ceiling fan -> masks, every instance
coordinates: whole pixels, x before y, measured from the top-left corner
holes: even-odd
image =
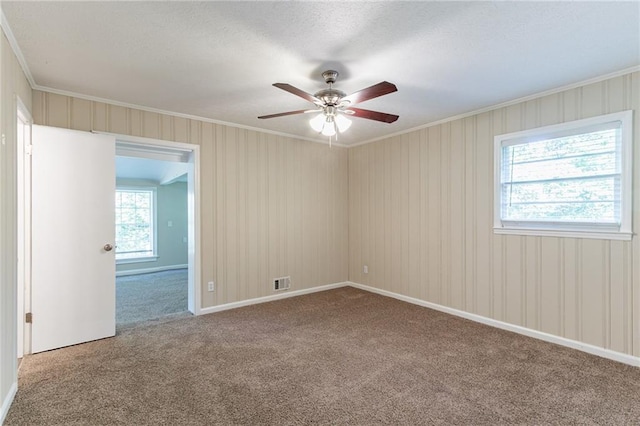
[[[359,103],[397,91],[397,87],[391,83],[384,81],[346,96],[345,92],[332,88],[339,74],[336,70],[327,70],[321,74],[330,88],[321,90],[312,95],[291,85],[284,83],[273,83],[274,86],[300,97],[316,105],[316,109],[299,110],[261,116],[258,119],[267,119],[291,115],[307,113],[320,113],[310,120],[311,127],[326,136],[331,137],[347,130],[352,122],[345,116],[351,116],[389,123],[395,122],[400,116],[353,107],[351,105]]]

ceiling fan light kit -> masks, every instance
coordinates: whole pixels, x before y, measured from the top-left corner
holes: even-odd
[[[345,92],[332,88],[339,74],[336,70],[327,70],[321,74],[330,88],[321,90],[312,95],[300,89],[285,83],[273,83],[274,86],[300,97],[315,104],[317,108],[310,110],[299,110],[257,117],[261,119],[266,119],[297,114],[318,112],[319,114],[309,121],[311,128],[315,131],[329,137],[330,146],[333,137],[348,130],[353,122],[345,116],[348,115],[388,123],[394,123],[400,116],[352,107],[350,105],[362,102],[397,91],[395,84],[384,81],[347,96]]]
[[[345,117],[343,112],[338,112],[337,107],[328,106],[315,117],[310,120],[309,123],[313,130],[327,136],[333,136],[339,133],[344,133],[352,124],[351,120]]]

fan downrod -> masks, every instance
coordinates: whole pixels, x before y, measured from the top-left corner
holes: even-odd
[[[332,85],[336,80],[339,74],[336,70],[328,70],[321,73],[326,82],[329,86],[329,88],[321,90],[315,93],[314,96],[319,99],[323,102],[323,107],[331,106],[335,106],[339,104],[342,98],[346,96],[345,92],[332,88]]]

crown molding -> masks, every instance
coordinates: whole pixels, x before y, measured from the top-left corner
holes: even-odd
[[[278,136],[328,145],[328,140],[305,137],[249,126],[188,114],[154,108],[77,93],[70,91],[56,89],[36,84],[20,48],[7,21],[0,3],[0,24],[21,67],[32,89],[65,96],[122,107],[199,121]],[[635,72],[640,71],[640,64],[632,67],[540,92],[468,112],[431,122],[415,127],[390,134],[359,142],[348,144],[332,142],[331,145],[343,148],[351,148],[399,136],[427,128],[491,111],[546,96],[588,85]]]
[[[36,85],[31,88],[43,92],[76,98],[96,102],[154,113],[194,120],[241,129],[301,140],[328,145],[328,140],[305,137],[249,126],[218,120],[200,116],[159,109],[140,105],[117,101],[99,97],[77,93],[69,91],[51,88],[44,86]],[[346,148],[346,145],[332,142],[333,146]]]

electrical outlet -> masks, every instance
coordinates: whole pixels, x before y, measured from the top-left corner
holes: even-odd
[[[215,283],[214,281],[210,281],[209,283],[208,281],[208,291],[211,292],[215,291]]]
[[[363,272],[364,274],[368,274],[368,267],[369,266],[365,265],[363,267]]]

